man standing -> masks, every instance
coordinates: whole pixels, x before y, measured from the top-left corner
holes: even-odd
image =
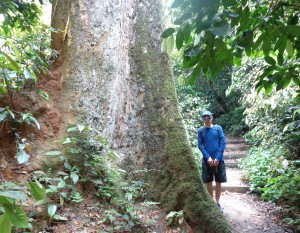
[[[206,182],[207,190],[213,199],[213,188],[212,183],[214,179],[216,183],[216,196],[215,194],[217,206],[222,210],[219,202],[221,194],[221,183],[227,182],[226,172],[223,154],[226,146],[226,140],[221,126],[212,124],[213,116],[210,111],[204,111],[202,114],[202,119],[205,125],[198,129],[198,147],[203,154],[202,165],[202,179],[205,184]]]

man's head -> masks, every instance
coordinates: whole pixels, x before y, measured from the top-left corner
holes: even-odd
[[[211,112],[209,111],[204,111],[202,114],[202,120],[205,122],[209,122],[213,120],[213,116]]]

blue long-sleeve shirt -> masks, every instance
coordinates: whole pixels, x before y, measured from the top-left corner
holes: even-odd
[[[203,131],[202,133],[199,127],[198,132],[198,147],[202,153],[203,154],[203,158],[207,161],[210,156],[213,160],[224,161],[224,155],[223,155],[226,145],[226,141],[224,133],[221,126],[217,125],[215,125],[210,128],[208,128],[204,126]],[[216,128],[218,127],[219,129]]]

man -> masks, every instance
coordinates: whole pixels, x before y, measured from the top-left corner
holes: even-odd
[[[213,188],[212,183],[214,179],[216,183],[216,196],[215,194],[217,206],[222,210],[219,202],[221,194],[221,183],[227,182],[226,172],[223,154],[226,146],[226,140],[221,126],[212,124],[213,118],[213,114],[209,111],[204,111],[202,114],[202,119],[205,125],[198,129],[198,147],[203,154],[202,165],[202,179],[205,184],[206,182],[207,190],[213,199]]]

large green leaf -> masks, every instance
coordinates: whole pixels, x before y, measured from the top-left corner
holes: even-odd
[[[26,214],[22,208],[18,206],[16,207],[15,207],[11,205],[4,205],[5,210],[7,214],[8,214],[13,225],[19,228],[28,228],[28,218]]]
[[[0,233],[11,233],[12,228],[11,221],[8,214],[3,214],[5,215],[0,216]]]
[[[7,197],[3,196],[0,195],[0,204],[13,204],[14,203],[14,199],[12,198]]]
[[[276,61],[271,57],[270,56],[266,56],[265,59],[266,62],[273,66],[277,65],[276,64]]]
[[[175,32],[175,29],[173,28],[169,28],[165,30],[162,34],[163,39],[164,38],[167,38]]]
[[[184,35],[182,29],[179,29],[176,35],[176,47],[179,51],[180,50],[183,44],[184,40]]]
[[[45,189],[40,183],[36,182],[29,182],[31,189],[32,194],[33,196],[36,200],[40,200],[44,199],[46,190]]]

